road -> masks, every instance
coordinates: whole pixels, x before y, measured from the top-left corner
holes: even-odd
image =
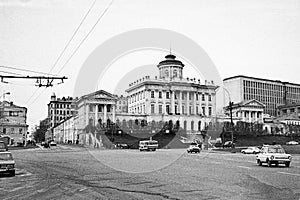
[[[199,154],[187,154],[183,149],[169,150],[159,150],[155,152],[140,152],[136,150],[92,150],[71,146],[59,146],[51,149],[40,149],[18,150],[12,151],[16,161],[17,169],[15,177],[0,177],[0,193],[1,199],[126,199],[241,199],[296,199],[300,199],[300,156],[294,156],[290,168],[259,166],[255,163],[255,156],[220,152],[216,153],[203,151]]]

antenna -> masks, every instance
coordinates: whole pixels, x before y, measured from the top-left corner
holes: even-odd
[[[170,52],[170,56],[172,54],[171,51],[171,42],[170,44],[170,48],[169,46]]]

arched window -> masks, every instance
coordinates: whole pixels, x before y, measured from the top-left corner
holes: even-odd
[[[184,130],[187,130],[187,121],[184,121]]]
[[[193,132],[194,128],[194,121],[191,121],[191,129]]]
[[[201,131],[201,121],[198,121],[198,131]]]

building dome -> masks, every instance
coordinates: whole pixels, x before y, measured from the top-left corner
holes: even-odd
[[[157,66],[159,69],[159,78],[162,79],[175,79],[182,78],[182,70],[184,66],[184,65],[181,61],[177,60],[176,61],[176,56],[172,54],[170,54],[165,56],[165,60],[161,61]]]

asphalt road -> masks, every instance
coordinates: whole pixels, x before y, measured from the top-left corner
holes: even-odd
[[[290,168],[286,168],[282,166],[276,167],[258,166],[255,162],[255,155],[224,153],[201,152],[200,154],[188,154],[183,150],[159,150],[155,152],[140,152],[136,150],[89,150],[82,148],[63,146],[59,146],[51,149],[41,149],[19,150],[12,151],[16,161],[17,169],[15,177],[0,177],[0,199],[126,199],[235,199],[288,199],[300,199],[300,156],[294,156]]]

